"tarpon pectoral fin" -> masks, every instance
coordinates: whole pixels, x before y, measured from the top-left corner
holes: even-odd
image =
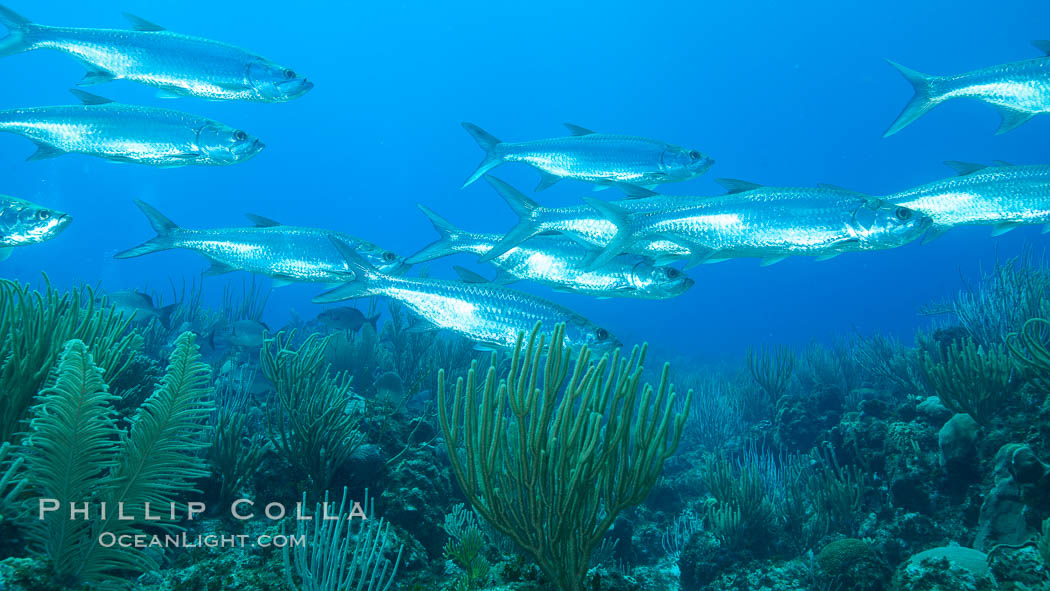
[[[552,186],[561,180],[561,177],[542,171],[540,171],[541,178],[534,190],[534,192],[542,191]]]
[[[202,273],[206,276],[212,276],[224,274],[239,270],[235,267],[218,261],[213,261],[211,266]]]
[[[96,70],[88,71],[78,83],[78,86],[88,86],[106,83],[114,80],[115,76],[110,72],[98,69],[100,70]]]
[[[80,100],[82,104],[91,106],[92,105],[99,105],[110,104],[114,102],[113,100],[91,93],[77,89],[70,89],[70,92]]]
[[[568,129],[573,136],[584,136],[589,135],[596,134],[596,132],[587,128],[573,124],[569,123],[562,124]]]
[[[122,15],[131,22],[133,30],[144,32],[154,32],[165,31],[165,28],[152,22],[132,14],[126,12]]]
[[[1034,47],[1043,52],[1045,55],[1050,56],[1050,40],[1035,40],[1031,42]]]
[[[780,262],[788,258],[786,254],[778,256],[765,257],[761,259],[760,267],[764,267],[769,266]]]
[[[1016,166],[1015,164],[1001,160],[993,160],[991,165],[998,167],[1011,167]]]
[[[1006,133],[1028,121],[1034,114],[1029,112],[1022,111],[1002,106],[996,106],[1002,118],[1000,126],[996,131],[996,135],[1000,135]]]
[[[36,143],[37,147],[36,151],[25,160],[32,161],[43,160],[63,155],[68,153],[58,148],[44,143]]]
[[[840,252],[833,252],[835,253],[830,253],[817,256],[815,259],[817,261],[824,261],[832,259],[840,255]]]
[[[282,224],[270,218],[255,214],[247,213],[244,215],[253,223],[255,227],[272,227],[281,226]]]
[[[286,287],[295,283],[295,282],[289,279],[276,277],[272,279],[272,288],[277,288]]]
[[[1022,225],[1021,223],[1013,222],[1008,222],[995,225],[991,234],[993,236],[999,236],[1006,233],[1011,231]]]
[[[662,239],[672,242],[688,250],[690,254],[687,262],[684,268],[689,269],[698,265],[710,262],[712,258],[718,251],[702,243],[674,233],[667,232],[657,235]]]
[[[13,252],[14,249],[11,247],[4,248],[0,248],[0,262],[1,262],[9,258]]]
[[[978,171],[988,167],[983,164],[959,161],[950,160],[948,161],[944,161],[944,164],[956,171],[959,176],[964,176]]]
[[[728,194],[736,194],[761,188],[763,185],[738,179],[724,178],[719,178],[714,181],[725,188]]]
[[[185,93],[175,87],[167,87],[156,90],[155,97],[162,99],[177,99],[185,97]]]
[[[479,284],[487,284],[491,283],[489,279],[475,272],[460,266],[453,266],[453,269],[464,283]]]
[[[634,199],[655,196],[660,194],[658,193],[646,188],[628,183],[617,183],[616,186],[630,199]]]
[[[935,227],[928,230],[920,242],[920,245],[925,245],[931,242],[944,235],[951,227]]]
[[[1043,226],[1041,230],[1041,234],[1045,234],[1050,233],[1050,224],[1047,224]]]
[[[492,281],[493,284],[503,286],[515,283],[521,280],[519,277],[515,276],[504,270],[498,270],[495,277]]]

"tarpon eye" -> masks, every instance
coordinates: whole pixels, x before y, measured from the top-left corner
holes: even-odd
[[[673,267],[667,267],[665,273],[666,277],[669,279],[674,279],[678,278],[681,274],[679,270]]]
[[[40,210],[37,215],[40,220],[46,220],[50,218],[51,217],[51,213],[49,211],[45,210]]]
[[[243,141],[247,140],[247,133],[239,130],[234,133],[234,139],[238,141]]]
[[[598,340],[604,340],[609,337],[609,333],[606,329],[602,328],[598,328],[595,333]]]
[[[898,207],[895,211],[895,216],[898,220],[904,222],[912,218],[913,212],[909,209],[902,207]]]
[[[283,70],[283,74],[285,78],[290,80],[295,78],[296,74],[294,70],[288,69]]]
[[[384,261],[391,262],[395,260],[396,259],[396,255],[392,252],[389,252],[389,251],[382,254]]]
[[[693,150],[689,152],[689,157],[694,160],[699,160],[702,156],[700,152],[696,150]]]

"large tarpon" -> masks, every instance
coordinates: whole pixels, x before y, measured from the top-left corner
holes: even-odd
[[[195,251],[211,259],[212,266],[207,273],[211,275],[240,270],[267,275],[281,281],[341,283],[347,280],[349,271],[344,258],[331,241],[329,237],[338,237],[377,266],[391,273],[403,272],[407,268],[402,258],[373,244],[340,232],[322,229],[284,225],[265,217],[248,214],[256,226],[207,229],[189,229],[180,227],[148,204],[135,200],[136,204],[147,217],[157,236],[139,246],[116,254],[115,258],[130,258],[170,249],[186,249]]]
[[[992,166],[952,161],[946,163],[958,172],[959,176],[951,177],[902,191],[885,197],[890,202],[918,211],[932,218],[933,224],[929,238],[933,238],[954,226],[963,225],[991,225],[995,227],[993,234],[998,235],[1024,224],[1050,224],[1050,165],[1011,165],[999,162]]]
[[[576,347],[583,345],[601,351],[617,347],[619,343],[607,330],[568,309],[539,297],[504,287],[430,278],[392,276],[377,270],[355,252],[351,245],[332,239],[345,256],[354,276],[352,281],[314,298],[314,303],[329,303],[351,299],[383,295],[398,301],[430,327],[452,331],[475,342],[479,348],[512,348],[521,332],[527,332],[539,322],[545,330],[552,330],[557,323],[566,323],[565,345]]]
[[[543,207],[500,179],[486,174],[485,179],[508,204],[519,217],[517,225],[504,235],[501,240],[479,259],[482,263],[492,261],[532,237],[548,233],[561,233],[587,246],[597,249],[605,248],[618,231],[616,225],[592,207],[586,204],[566,207]],[[634,241],[626,252],[652,258],[657,264],[664,265],[693,255],[689,247],[660,237],[653,237],[643,240]],[[667,196],[653,196],[614,202],[621,208],[631,211],[647,211],[671,206],[680,198]]]
[[[954,98],[974,98],[993,105],[999,111],[1002,120],[996,134],[1005,133],[1024,123],[1036,114],[1050,112],[1050,41],[1034,41],[1033,45],[1047,56],[988,67],[956,75],[934,76],[924,74],[890,61],[913,86],[915,94],[898,117],[886,132],[885,136],[893,135],[937,105]]]
[[[686,198],[678,196],[673,206],[633,213],[612,203],[587,198],[587,202],[605,215],[619,230],[593,265],[600,265],[628,249],[634,241],[659,236],[689,245],[694,253],[694,263],[740,257],[758,257],[766,266],[790,256],[803,255],[830,258],[843,252],[892,248],[917,239],[931,224],[930,218],[905,207],[841,188],[825,185],[814,188],[800,187],[769,187],[728,179],[720,179],[731,192],[720,196]]]
[[[473,124],[464,122],[463,126],[486,153],[485,158],[463,186],[468,186],[493,168],[505,162],[524,162],[540,170],[542,178],[536,190],[545,189],[564,177],[604,185],[617,185],[632,195],[643,195],[648,192],[645,188],[664,183],[689,180],[706,172],[713,163],[712,159],[698,151],[642,137],[598,133],[575,125],[567,124],[572,136],[520,142],[503,142]]]
[[[43,207],[25,200],[0,194],[0,260],[8,259],[14,247],[39,243],[55,237],[67,227],[71,221],[71,217],[63,212]]]
[[[84,105],[36,107],[0,111],[0,130],[25,136],[37,145],[37,151],[27,159],[38,160],[74,153],[90,155],[117,162],[145,164],[162,167],[176,167],[188,165],[227,165],[245,161],[259,153],[265,145],[257,139],[245,132],[210,119],[173,110],[120,104],[74,88],[73,92]]]
[[[651,299],[666,299],[682,294],[693,285],[693,281],[675,267],[657,266],[649,258],[633,255],[623,255],[596,269],[591,269],[589,264],[596,254],[572,239],[561,236],[536,236],[490,261],[502,272],[497,282],[528,280],[547,285],[557,290],[603,297],[617,297]],[[426,214],[441,238],[406,260],[410,263],[415,264],[458,253],[485,254],[502,239],[501,235],[470,232],[460,229],[421,204],[420,209]],[[457,268],[464,280],[477,281],[477,276]]]
[[[0,5],[0,22],[10,30],[8,36],[0,40],[0,56],[39,49],[54,49],[68,54],[82,62],[89,71],[78,85],[93,85],[117,79],[128,79],[158,88],[159,97],[194,96],[217,100],[234,99],[263,102],[282,102],[301,96],[314,86],[294,71],[232,45],[170,32],[151,22],[127,14],[135,30],[120,30],[40,26]]]

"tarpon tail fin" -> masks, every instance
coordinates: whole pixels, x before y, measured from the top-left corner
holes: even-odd
[[[180,230],[179,226],[148,204],[140,200],[133,201],[142,211],[157,234],[158,235],[138,246],[116,254],[114,258],[132,258],[174,248],[173,235]]]
[[[540,205],[538,204],[507,183],[495,177],[486,175],[485,179],[500,195],[520,218],[518,224],[513,228],[491,249],[479,258],[479,262],[487,262],[493,260],[512,249],[522,242],[539,233],[535,219],[535,214]]]
[[[590,261],[589,268],[594,269],[607,263],[625,251],[637,237],[631,227],[629,211],[619,206],[591,197],[584,197],[583,200],[616,226],[617,232],[606,246],[603,251]]]
[[[31,21],[3,5],[0,5],[0,23],[8,29],[8,35],[0,39],[0,57],[16,54],[34,49],[31,33],[35,26]]]
[[[376,280],[382,278],[383,274],[362,257],[348,244],[337,236],[328,237],[344,259],[354,277],[351,281],[316,296],[312,301],[316,303],[330,303],[353,299],[382,295],[381,291],[376,285]]]
[[[479,127],[469,122],[463,122],[461,125],[474,139],[478,144],[486,153],[485,157],[481,163],[463,185],[464,188],[470,185],[480,178],[486,173],[497,166],[502,163],[502,155],[498,149],[501,143],[499,139],[493,136]]]
[[[894,62],[887,60],[890,65],[897,69],[914,88],[914,95],[904,108],[898,117],[883,135],[887,137],[896,133],[907,126],[941,102],[941,98],[935,92],[933,86],[939,77],[924,74]]]
[[[407,264],[418,264],[447,256],[458,252],[456,245],[463,234],[461,230],[422,204],[416,205],[428,218],[439,235],[439,239],[406,259]]]

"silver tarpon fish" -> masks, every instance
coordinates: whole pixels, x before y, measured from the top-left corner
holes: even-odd
[[[890,202],[921,212],[933,219],[933,226],[925,241],[932,239],[955,225],[994,225],[993,235],[999,235],[1024,224],[1050,224],[1050,165],[1024,165],[1016,166],[1001,162],[991,166],[953,161],[948,163],[959,175],[905,190],[885,197]]]
[[[508,204],[519,217],[519,222],[490,250],[480,258],[480,262],[490,262],[531,237],[548,233],[561,233],[585,246],[600,249],[606,247],[617,231],[616,225],[592,207],[586,204],[559,208],[543,207],[498,178],[486,174],[485,179]],[[627,252],[651,258],[659,265],[665,265],[692,255],[689,247],[658,237],[636,241]],[[615,201],[618,206],[630,211],[646,211],[669,207],[680,198],[668,196],[653,196]]]
[[[170,32],[155,24],[132,15],[125,15],[133,24],[135,30],[120,30],[56,27],[35,24],[4,6],[0,6],[0,21],[9,31],[9,35],[0,40],[0,56],[40,49],[53,49],[66,53],[83,63],[89,71],[78,85],[92,85],[119,79],[131,80],[158,88],[158,95],[164,98],[193,96],[216,100],[234,99],[263,102],[283,102],[299,97],[311,89],[313,85],[294,71],[232,45]]]
[[[263,149],[264,144],[245,132],[207,118],[166,109],[119,104],[99,96],[73,89],[84,105],[38,107],[6,110],[0,111],[0,130],[25,136],[37,145],[37,150],[28,160],[40,160],[75,153],[97,156],[111,161],[137,163],[165,167],[192,165],[227,165],[245,161],[253,157]]]
[[[8,259],[14,247],[39,243],[55,237],[67,227],[72,220],[70,216],[63,212],[46,208],[22,199],[0,194],[0,260]]]
[[[890,61],[913,86],[916,93],[884,135],[889,136],[896,133],[937,105],[954,98],[974,98],[993,105],[1000,113],[1002,121],[996,133],[1005,133],[1024,123],[1036,114],[1050,112],[1050,41],[1032,41],[1035,47],[1047,55],[1042,57],[988,67],[956,75],[934,76],[924,74]]]
[[[693,280],[674,267],[656,265],[648,258],[632,255],[623,255],[596,269],[589,269],[589,262],[596,254],[573,240],[560,236],[536,236],[490,261],[502,272],[495,282],[503,284],[519,280],[529,280],[547,285],[557,290],[603,297],[619,297],[653,299],[666,299],[682,294],[694,284]],[[503,238],[497,234],[486,234],[463,231],[424,206],[418,206],[428,217],[441,238],[407,259],[411,265],[458,253],[484,254]],[[465,281],[489,282],[476,274],[457,267],[457,271]]]
[[[347,281],[349,270],[343,257],[328,238],[334,236],[344,241],[377,266],[391,273],[403,272],[407,268],[402,258],[371,243],[331,230],[283,225],[273,220],[252,214],[246,216],[255,223],[255,227],[244,227],[205,229],[191,229],[181,228],[154,208],[136,199],[136,204],[147,217],[157,236],[139,246],[116,254],[114,258],[130,258],[170,249],[186,249],[193,250],[211,259],[212,265],[207,274],[212,275],[241,270],[271,276],[280,283],[289,281],[339,283]]]
[[[618,232],[603,252],[592,264],[599,265],[630,248],[631,242],[653,236],[662,236],[689,246],[693,253],[692,264],[739,257],[763,258],[763,265],[769,265],[794,255],[818,256],[822,259],[830,258],[843,252],[892,248],[917,239],[931,224],[930,218],[907,208],[859,193],[824,184],[815,188],[770,187],[729,179],[719,179],[731,192],[720,196],[686,198],[678,197],[674,206],[650,211],[633,212],[614,204],[590,198],[584,198],[618,227]]]
[[[341,251],[354,274],[354,280],[314,298],[314,303],[329,303],[351,299],[383,295],[398,301],[433,328],[449,330],[474,341],[479,348],[512,348],[521,331],[528,332],[538,321],[544,330],[552,330],[557,323],[566,323],[565,344],[574,347],[585,345],[599,352],[618,347],[619,343],[608,331],[566,308],[536,296],[504,287],[430,278],[398,277],[380,272],[357,254],[351,246],[336,238],[332,240]]]
[[[493,168],[505,162],[524,162],[540,170],[542,178],[536,190],[542,190],[565,178],[621,187],[627,194],[641,196],[650,192],[644,189],[663,183],[689,180],[706,172],[714,161],[700,152],[655,140],[639,137],[598,133],[572,124],[565,124],[573,135],[566,137],[520,142],[502,142],[475,125],[464,122],[463,126],[486,153],[485,158],[463,186],[468,186]]]

